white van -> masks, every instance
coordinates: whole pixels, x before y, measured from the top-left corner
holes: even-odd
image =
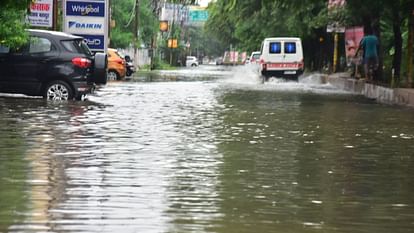
[[[303,74],[304,68],[303,52],[301,40],[300,38],[292,37],[277,37],[273,38],[266,38],[262,43],[261,49],[260,64],[260,72],[266,82],[270,77],[279,77],[297,80],[300,75]]]

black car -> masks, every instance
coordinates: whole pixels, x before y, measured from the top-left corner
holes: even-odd
[[[105,53],[99,53],[93,54],[89,49],[82,37],[60,32],[40,30],[28,30],[30,38],[27,44],[17,49],[10,49],[0,45],[0,92],[9,93],[18,93],[33,96],[42,96],[46,99],[51,100],[68,100],[75,99],[80,100],[85,95],[92,92],[95,88],[96,84],[106,84],[107,79],[106,77],[107,61]]]

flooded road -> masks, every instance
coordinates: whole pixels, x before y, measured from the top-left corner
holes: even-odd
[[[125,82],[111,82],[84,102],[48,103],[41,99],[4,96],[0,97],[0,232],[158,232],[281,233],[335,232],[342,233],[409,233],[414,229],[414,110],[377,104],[373,101],[338,90],[327,84],[320,84],[317,75],[306,76],[297,83],[274,81],[262,85],[249,67],[227,68],[212,66],[202,66],[191,70],[165,71],[156,76],[141,77]]]

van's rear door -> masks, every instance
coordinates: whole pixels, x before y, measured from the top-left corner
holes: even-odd
[[[282,63],[283,63],[284,58],[283,51],[283,42],[278,40],[272,40],[274,41],[270,41],[268,45],[269,47],[264,49],[268,49],[268,58],[266,58],[266,61],[270,61],[272,63],[268,65],[269,67],[267,68],[279,68],[278,66]],[[271,67],[274,66],[276,67]]]
[[[296,70],[299,68],[299,64],[301,63],[303,58],[301,44],[300,40],[285,40],[283,44],[283,58],[284,56],[283,62],[285,65],[286,70]]]

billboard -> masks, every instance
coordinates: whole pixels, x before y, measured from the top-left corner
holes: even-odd
[[[63,5],[64,18],[63,23],[63,30],[66,32],[84,37],[87,44],[92,51],[106,51],[108,43],[109,11],[109,5],[108,0],[64,0]]]
[[[30,13],[27,18],[31,26],[37,27],[41,27],[52,28],[53,24],[53,0],[34,0],[30,5]]]
[[[353,27],[351,28],[347,28],[345,31],[345,48],[347,63],[350,64],[355,56],[360,43],[364,35],[364,31],[363,27]]]

